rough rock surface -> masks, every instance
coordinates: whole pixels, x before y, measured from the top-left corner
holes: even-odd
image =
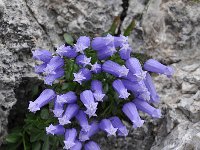
[[[200,149],[199,142],[200,138],[200,48],[200,3],[194,0],[129,0],[127,14],[122,23],[121,30],[125,29],[133,17],[136,21],[136,28],[130,36],[130,41],[135,51],[145,52],[165,64],[172,65],[175,70],[175,75],[171,80],[161,75],[154,78],[158,92],[161,98],[161,102],[159,106],[162,110],[163,118],[159,120],[151,120],[150,118],[142,128],[135,130],[131,129],[129,135],[126,139],[122,138],[98,138],[103,150],[110,149],[119,149],[130,150],[134,149],[141,150],[167,150],[172,149],[181,150]],[[19,98],[19,85],[25,77],[29,81],[37,77],[32,73],[32,68],[34,64],[31,58],[31,50],[40,47],[53,50],[53,48],[63,42],[62,35],[65,32],[70,32],[77,35],[85,33],[87,34],[100,33],[107,30],[111,24],[114,16],[120,15],[123,10],[121,4],[127,0],[106,0],[100,1],[86,0],[82,1],[74,0],[47,0],[43,1],[35,0],[0,0],[0,144],[6,132],[7,120],[9,111]],[[23,88],[22,93],[27,91]]]

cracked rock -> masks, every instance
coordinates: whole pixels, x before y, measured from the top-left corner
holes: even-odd
[[[198,122],[200,119],[200,91],[196,91],[198,92],[190,98],[185,98],[181,100],[178,104],[178,108],[182,110],[183,112],[188,118],[190,120],[193,122]]]
[[[133,18],[136,20],[136,27],[131,34],[129,39],[134,50],[138,52],[144,52],[149,55],[167,65],[173,66],[175,73],[174,77],[170,79],[163,76],[155,76],[154,79],[156,87],[161,99],[159,106],[162,110],[163,114],[163,118],[154,122],[149,118],[142,128],[135,129],[131,129],[129,136],[126,138],[113,138],[97,137],[97,141],[101,144],[103,150],[109,149],[140,150],[164,150],[175,149],[177,150],[200,149],[199,141],[200,139],[199,93],[200,85],[200,41],[200,3],[189,0],[128,0],[106,0],[98,1],[86,0],[82,1],[74,0],[48,0],[44,1],[34,0],[0,0],[0,145],[7,132],[8,116],[13,106],[28,91],[20,86],[25,79],[31,82],[36,79],[41,82],[33,72],[34,62],[31,57],[31,50],[38,48],[50,49],[51,50],[63,42],[63,33],[67,32],[72,33],[76,36],[84,34],[90,35],[103,33],[108,30],[115,16],[119,15],[124,11],[127,15],[125,17],[120,30],[124,30]],[[125,1],[129,3],[127,12],[122,8],[121,4]],[[25,102],[30,99],[24,99]]]

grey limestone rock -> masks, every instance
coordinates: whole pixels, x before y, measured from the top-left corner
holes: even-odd
[[[107,138],[103,135],[95,138],[103,149],[146,150],[162,150],[175,149],[177,150],[200,149],[199,141],[200,137],[200,126],[199,128],[200,114],[199,91],[200,85],[200,4],[194,0],[103,0],[99,1],[87,0],[80,1],[76,0],[0,0],[0,145],[7,132],[8,116],[10,111],[17,101],[20,101],[27,93],[26,83],[40,84],[42,81],[33,72],[34,61],[31,58],[31,50],[38,48],[48,49],[53,51],[53,48],[63,43],[63,33],[68,32],[72,33],[76,36],[84,34],[91,35],[95,33],[97,35],[108,30],[114,17],[126,11],[122,8],[121,4],[128,1],[128,10],[120,29],[122,32],[134,17],[136,21],[136,27],[130,36],[130,43],[135,51],[145,53],[167,65],[172,65],[175,71],[174,77],[170,79],[164,76],[155,76],[154,79],[157,90],[161,98],[161,102],[159,105],[163,115],[162,119],[157,120],[153,120],[147,117],[147,121],[143,127],[138,129],[133,129],[129,126],[130,132],[128,138]]]

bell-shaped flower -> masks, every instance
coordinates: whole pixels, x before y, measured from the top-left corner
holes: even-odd
[[[132,92],[135,96],[136,97],[137,97],[144,100],[149,101],[150,99],[150,93],[146,87],[144,83],[144,81],[137,82],[133,82],[126,80],[123,79],[121,80],[126,89]]]
[[[160,110],[155,108],[149,104],[147,102],[136,98],[136,99],[133,100],[133,102],[138,110],[142,111],[143,112],[148,114],[154,118],[160,118],[161,116],[161,111]]]
[[[147,88],[145,89],[141,92],[135,94],[137,98],[141,99],[145,101],[150,101],[150,93]]]
[[[119,96],[119,98],[127,99],[129,97],[130,93],[129,94],[126,88],[125,88],[121,80],[120,79],[116,79],[118,80],[115,80],[112,84],[113,87],[118,94]]]
[[[84,149],[87,150],[101,150],[99,146],[96,142],[92,141],[90,141],[84,145]]]
[[[59,56],[54,56],[49,62],[44,70],[44,73],[45,75],[56,74],[56,70],[60,68],[64,65],[64,60]]]
[[[144,63],[144,69],[148,71],[160,74],[163,74],[167,76],[167,77],[171,77],[174,73],[173,67],[172,69],[170,66],[166,66],[162,64],[156,60],[152,59],[150,59],[148,60]]]
[[[91,57],[89,58],[87,58],[87,56],[82,54],[76,57],[76,63],[81,66],[86,67],[87,65],[91,65],[90,60],[91,62]]]
[[[104,93],[103,95],[102,82],[98,80],[93,80],[91,83],[91,90],[93,91],[93,95],[96,101],[101,101],[102,102],[105,95]]]
[[[109,34],[107,36],[103,37],[97,37],[93,39],[91,44],[92,48],[93,49],[97,51],[98,51],[102,50],[108,46],[113,46],[114,44],[114,36],[113,36]]]
[[[52,53],[50,51],[46,50],[34,50],[36,51],[32,51],[33,57],[34,59],[42,61],[48,63],[52,58]]]
[[[29,108],[28,106],[29,111],[34,113],[39,110],[40,110],[40,108],[47,104],[54,99],[56,95],[54,91],[50,89],[45,89],[34,102],[30,101],[29,102]]]
[[[91,64],[91,72],[97,74],[101,72],[101,64],[99,64],[96,62],[93,64]]]
[[[71,120],[75,115],[76,117],[77,112],[78,114],[79,106],[76,104],[68,104],[68,105],[63,116],[59,118],[58,117],[59,122],[61,125],[65,125],[71,123],[70,119]]]
[[[103,49],[97,52],[98,59],[101,60],[105,59],[111,56],[117,52],[117,51],[114,46],[108,46]]]
[[[75,93],[75,92],[70,91],[64,94],[58,95],[57,96],[57,102],[60,104],[65,104],[68,103],[66,104],[75,103],[77,101],[77,97]]]
[[[57,97],[54,103],[54,107],[53,112],[55,117],[62,117],[62,115],[64,111],[64,103],[58,103],[58,99]]]
[[[108,119],[104,119],[100,121],[102,122],[99,123],[99,128],[108,134],[106,135],[108,136],[112,136],[112,135],[116,136],[116,132],[118,128],[114,128],[110,120]]]
[[[94,121],[95,122],[92,122],[90,130],[87,132],[84,131],[80,131],[79,136],[79,140],[83,142],[89,140],[90,138],[91,137],[97,133],[99,132],[99,124]]]
[[[157,93],[154,85],[151,77],[149,73],[148,74],[147,72],[146,77],[144,81],[145,84],[147,88],[150,93],[150,98],[151,96],[150,102],[157,103],[161,100],[160,99]]]
[[[128,44],[128,36],[120,35],[121,36],[114,37],[114,41],[115,47],[123,47],[124,44]]]
[[[142,93],[146,88],[146,87],[143,81],[139,82],[132,82],[128,80],[123,79],[121,80],[126,89],[130,91],[135,94],[138,93]]]
[[[52,85],[55,80],[63,76],[64,76],[64,69],[62,68],[60,68],[56,70],[55,71],[56,74],[52,74],[48,75],[44,78],[44,83],[48,85]]]
[[[47,64],[48,63],[45,63],[35,66],[35,72],[38,74],[43,73],[45,68],[46,68]]]
[[[70,150],[82,150],[82,143],[80,141],[76,140],[75,141],[75,145],[70,148]]]
[[[74,50],[76,49],[74,49],[70,46],[65,46],[65,44],[60,46],[59,46],[56,51],[56,53],[60,55],[60,57],[64,57],[64,56],[68,58],[75,58],[77,56],[77,52]]]
[[[88,132],[89,131],[91,127],[88,122],[87,116],[86,116],[85,112],[84,112],[81,110],[80,109],[76,116],[77,122],[78,120],[80,127],[81,125],[82,131]]]
[[[124,66],[125,65],[121,66],[117,63],[110,60],[107,61],[106,60],[102,66],[102,70],[107,73],[111,74],[117,77],[123,77],[127,76],[127,75],[129,71],[129,69],[128,69]]]
[[[85,49],[87,49],[90,45],[90,38],[85,36],[80,36],[82,37],[78,37],[80,38],[78,39],[76,44],[74,46],[75,51],[78,52],[79,52],[83,54]]]
[[[76,129],[74,128],[70,129],[66,129],[65,134],[64,146],[63,149],[67,149],[68,150],[74,146],[75,144],[77,133]]]
[[[130,70],[128,76],[127,74],[127,79],[128,79],[133,82],[139,82],[145,79],[146,75],[146,71],[143,71],[140,63],[138,59],[134,58],[131,58],[127,60],[126,63],[126,67]]]
[[[116,116],[110,118],[109,119],[111,122],[113,126],[114,127],[118,129],[117,132],[119,136],[127,136],[128,135],[128,131],[125,125],[123,125],[122,121]]]
[[[130,58],[130,56],[132,49],[129,44],[122,44],[122,46],[119,51],[119,52],[121,59],[122,59],[126,60]]]
[[[51,124],[49,127],[46,127],[46,132],[47,134],[58,135],[64,135],[65,131],[65,128],[61,125],[55,125],[55,126]]]
[[[73,73],[74,77],[74,80],[72,81],[75,81],[79,83],[80,84],[82,84],[83,81],[86,81],[91,79],[91,73],[89,69],[85,68],[81,68],[78,73]]]
[[[93,116],[96,116],[96,112],[98,103],[94,101],[94,97],[92,92],[90,91],[92,90],[87,90],[83,91],[80,95],[80,99],[84,105],[87,109],[85,112],[89,117],[89,118]]]
[[[134,103],[130,102],[127,102],[129,103],[124,104],[122,110],[127,117],[128,117],[133,124],[134,129],[135,128],[140,127],[143,125],[144,121],[143,119],[142,121],[139,115],[136,107]]]

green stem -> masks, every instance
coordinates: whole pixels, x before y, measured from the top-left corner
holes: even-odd
[[[24,135],[23,133],[22,141],[23,139],[23,144],[24,150],[26,150],[26,145]]]

